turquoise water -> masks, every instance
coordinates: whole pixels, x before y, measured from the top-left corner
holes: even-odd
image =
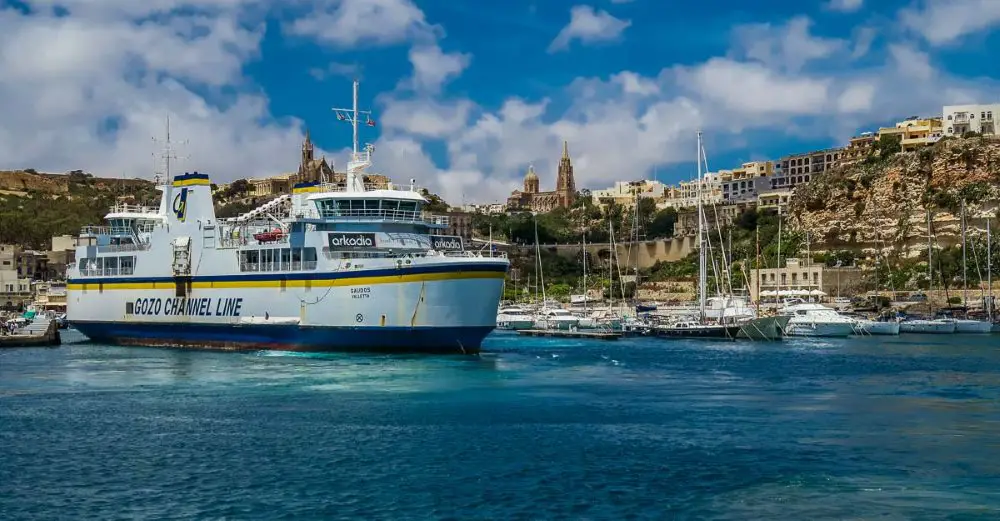
[[[640,339],[606,343],[541,339],[494,334],[479,357],[301,355],[267,352],[242,354],[76,344],[55,349],[0,350],[0,519],[661,519],[1000,519],[1000,337],[901,337],[787,342],[783,344],[712,343]]]

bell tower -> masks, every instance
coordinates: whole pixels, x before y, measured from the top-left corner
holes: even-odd
[[[309,130],[307,128],[306,132],[305,139],[302,146],[302,152],[301,165],[304,169],[314,158],[314,147],[311,138]]]
[[[575,200],[576,192],[573,166],[568,151],[568,142],[564,140],[562,156],[559,163],[556,190],[559,206],[568,207],[572,205]]]

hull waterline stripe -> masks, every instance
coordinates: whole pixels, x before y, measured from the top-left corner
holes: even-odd
[[[319,279],[286,279],[274,278],[267,280],[200,280],[196,278],[191,283],[192,289],[255,288],[271,288],[290,287],[294,288],[315,287],[336,287],[418,282],[478,279],[501,279],[506,273],[498,271],[473,271],[471,272],[431,273],[346,277]],[[129,282],[119,280],[112,282],[91,281],[67,283],[67,290],[127,290],[174,289],[176,282],[172,279],[149,282]]]

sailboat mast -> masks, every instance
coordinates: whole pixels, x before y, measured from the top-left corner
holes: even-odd
[[[928,290],[932,289],[933,285],[932,256],[932,232],[931,230],[932,222],[930,210],[928,207],[927,212],[927,223],[928,245]]]
[[[699,309],[701,321],[704,321],[706,314],[706,293],[707,289],[706,256],[706,251],[704,239],[704,232],[702,190],[702,164],[701,160],[702,148],[702,132],[698,130],[697,137],[697,205],[699,254]]]
[[[543,269],[540,253],[540,249],[537,222],[537,215],[533,214],[536,249],[536,253],[539,271],[538,272],[537,283],[541,285],[542,302],[542,306],[545,306],[546,299]]]
[[[779,197],[778,206],[778,210],[777,217],[778,215],[777,252],[776,268],[781,269],[781,244],[782,234],[781,203]],[[777,305],[781,289],[781,280],[780,271],[777,277],[777,286],[775,300],[775,304]]]
[[[582,244],[583,266],[583,295],[584,313],[587,309],[588,292],[587,279],[587,261],[586,238],[586,231],[584,228],[582,236]]]
[[[756,303],[759,309],[761,299],[760,298],[761,290],[760,267],[760,246],[759,223],[756,228],[756,256],[755,285],[757,288]]]
[[[610,250],[608,262],[609,274],[608,286],[609,292],[609,310],[614,309],[614,298],[613,267],[615,247],[613,232],[613,223],[609,218],[609,242]]]
[[[987,271],[988,293],[988,302],[987,309],[989,321],[992,323],[993,319],[993,304],[994,306],[993,297],[992,277],[991,254],[991,227],[989,218],[988,217],[986,222],[987,242]]]
[[[968,306],[968,300],[967,269],[966,229],[966,221],[965,200],[963,199],[961,203],[961,224],[962,246],[962,259],[963,281],[963,306]]]

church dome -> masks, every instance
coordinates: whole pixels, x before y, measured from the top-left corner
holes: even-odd
[[[533,168],[533,166],[529,166],[529,168],[526,174],[524,179],[527,181],[528,180],[538,180],[538,177]]]

